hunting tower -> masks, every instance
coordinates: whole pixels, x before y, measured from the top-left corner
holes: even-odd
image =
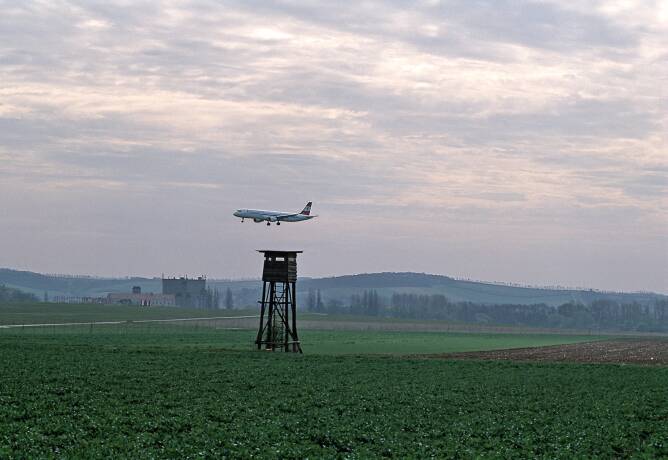
[[[258,250],[264,254],[263,282],[262,298],[259,302],[261,307],[260,322],[256,343],[258,349],[264,348],[272,351],[282,348],[284,352],[302,352],[297,332],[296,319],[296,307],[297,255],[304,251],[286,251]]]

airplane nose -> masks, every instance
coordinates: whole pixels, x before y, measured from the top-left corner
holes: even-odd
[[[234,212],[233,215],[237,217],[239,217],[240,211],[238,210]]]

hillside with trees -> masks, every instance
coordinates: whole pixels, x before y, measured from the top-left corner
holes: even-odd
[[[655,331],[668,331],[668,296],[654,293],[629,293],[555,287],[546,288],[464,280],[438,275],[414,273],[375,273],[323,278],[299,278],[297,295],[299,308],[314,312],[372,316],[425,320],[443,320],[467,323],[610,330]],[[100,278],[41,274],[4,269],[0,269],[0,284],[4,284],[5,298],[53,299],[56,295],[65,295],[86,297],[105,296],[110,292],[129,292],[132,286],[141,286],[143,292],[161,292],[160,278]],[[262,282],[258,280],[209,280],[207,282],[207,308],[255,308],[260,297]]]
[[[483,304],[471,302],[453,302],[443,295],[429,295],[410,293],[395,293],[388,299],[380,296],[377,290],[371,289],[358,294],[353,294],[348,302],[335,301],[325,302],[319,290],[309,291],[307,298],[307,309],[312,312],[332,314],[358,315],[423,320],[442,320],[459,323],[491,325],[502,325],[547,328],[584,329],[611,331],[668,332],[668,298],[657,298],[650,302],[642,304],[635,301],[625,303],[607,299],[599,299],[588,304],[569,302],[555,306],[543,304]]]
[[[17,289],[8,287],[4,285],[0,284],[0,304],[14,303],[18,303],[35,302],[39,299],[34,295],[30,293],[27,293]]]

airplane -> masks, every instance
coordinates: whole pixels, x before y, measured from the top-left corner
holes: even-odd
[[[235,216],[241,218],[241,222],[244,222],[244,218],[253,219],[254,222],[259,223],[266,220],[268,227],[273,222],[280,226],[281,222],[298,222],[312,219],[318,216],[310,214],[312,202],[308,202],[304,208],[300,213],[292,213],[272,211],[245,209],[239,209],[232,214]]]

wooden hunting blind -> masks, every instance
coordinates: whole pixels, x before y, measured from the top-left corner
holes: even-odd
[[[259,301],[261,310],[259,327],[256,340],[257,349],[263,348],[273,351],[281,348],[286,352],[302,352],[297,332],[296,319],[296,307],[297,255],[304,251],[287,251],[259,250],[264,256],[262,299]]]

